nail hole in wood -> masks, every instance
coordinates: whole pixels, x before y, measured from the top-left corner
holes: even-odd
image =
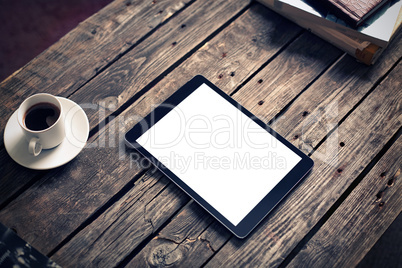
[[[388,187],[390,187],[394,185],[394,178],[391,178],[387,183]]]
[[[382,198],[384,194],[384,191],[379,191],[381,192],[378,192],[376,196],[377,200],[375,201],[380,201]]]
[[[381,178],[384,178],[386,176],[386,172],[382,172],[380,175]]]
[[[264,81],[261,79],[259,79],[258,82],[260,84]]]
[[[126,6],[130,6],[131,4],[131,2],[127,2],[126,5]]]
[[[295,140],[299,138],[299,135],[296,134],[293,138],[293,140]]]
[[[340,168],[338,169],[337,170],[338,173],[342,173],[343,171],[344,170]]]
[[[302,114],[303,117],[307,116],[309,113],[308,111],[304,111]]]
[[[380,202],[379,205],[380,208],[384,206],[385,202]]]
[[[225,52],[223,53],[222,54],[222,58],[223,58],[227,56],[227,53]]]
[[[231,72],[230,75],[232,77],[234,77],[235,76],[235,72]]]
[[[97,31],[95,30],[97,29],[93,29],[91,32],[92,34],[96,34]]]
[[[172,43],[172,46],[174,46],[178,43],[176,41]]]
[[[257,40],[258,39],[254,38],[253,37],[252,42],[256,42]]]
[[[182,24],[181,27],[181,28],[185,28],[186,26],[186,24]]]
[[[221,74],[217,77],[220,79],[224,78],[223,77],[223,74]]]
[[[260,100],[258,103],[258,105],[260,105],[264,104],[264,100]]]
[[[156,0],[153,0],[152,3],[152,4],[156,4]]]
[[[164,13],[163,12],[163,10],[161,10],[157,13],[160,14]]]
[[[340,142],[340,146],[343,147],[345,146],[345,143],[344,142]]]

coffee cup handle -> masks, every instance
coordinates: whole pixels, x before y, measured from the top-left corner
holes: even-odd
[[[29,153],[35,156],[37,156],[41,153],[42,149],[42,145],[39,142],[39,138],[33,136],[29,142]]]

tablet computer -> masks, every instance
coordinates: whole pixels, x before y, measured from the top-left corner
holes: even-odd
[[[309,172],[313,165],[312,160],[212,83],[202,76],[196,76],[177,91],[127,132],[125,138],[128,145],[136,149],[176,184],[239,238],[247,236],[257,225],[304,176]]]

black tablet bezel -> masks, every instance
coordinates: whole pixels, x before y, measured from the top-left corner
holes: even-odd
[[[258,224],[288,193],[311,169],[314,163],[311,159],[255,116],[208,80],[201,75],[197,75],[174,93],[165,101],[139,122],[130,130],[125,135],[126,144],[131,147],[136,149],[184,191],[209,212],[239,238],[245,238]],[[207,85],[235,107],[276,138],[301,158],[299,162],[246,216],[238,225],[234,225],[221,214],[200,196],[164,165],[144,148],[136,142],[138,138],[181,102],[203,84]]]

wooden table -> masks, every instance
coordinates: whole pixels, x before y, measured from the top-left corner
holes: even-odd
[[[218,267],[259,266],[266,267],[301,266],[311,267],[354,266],[360,261],[402,210],[401,153],[401,32],[393,41],[373,67],[365,66],[336,48],[255,2],[239,1],[166,0],[144,1],[116,0],[91,17],[21,69],[1,83],[0,222],[16,231],[18,235],[62,266],[81,267],[145,266]],[[202,74],[315,160],[314,169],[247,238],[242,240],[235,237],[158,171],[140,168],[132,157],[134,153],[123,146],[124,133],[193,76]],[[45,171],[29,170],[18,165],[7,155],[3,140],[4,125],[24,98],[39,92],[46,92],[71,99],[83,107],[88,116],[91,130],[87,146],[74,160],[61,167]]]

